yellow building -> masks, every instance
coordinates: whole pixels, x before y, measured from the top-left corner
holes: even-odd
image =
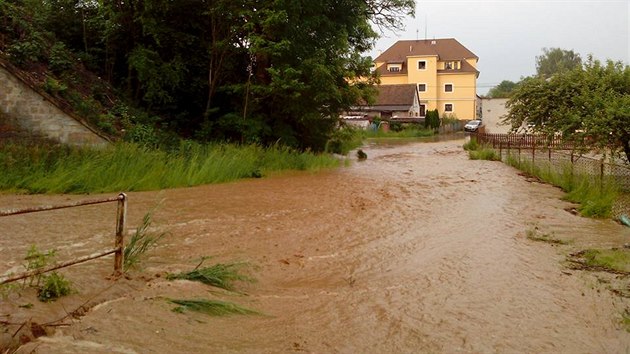
[[[477,110],[476,80],[479,74],[477,67],[478,57],[455,39],[410,40],[398,41],[375,59],[375,69],[380,75],[381,85],[390,85],[413,84],[417,85],[420,99],[420,116],[424,116],[426,111],[437,109],[441,117],[448,115],[461,119],[475,119]]]

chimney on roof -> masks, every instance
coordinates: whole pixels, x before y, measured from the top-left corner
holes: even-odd
[[[437,41],[436,43],[436,40],[432,40],[431,43],[432,45],[436,45]]]
[[[412,52],[412,47],[410,44],[409,48],[409,52]]]

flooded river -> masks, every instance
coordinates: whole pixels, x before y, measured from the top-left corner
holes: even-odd
[[[585,219],[565,211],[573,206],[562,201],[559,189],[532,181],[500,162],[470,161],[461,147],[463,139],[439,142],[369,143],[364,149],[369,159],[337,170],[314,174],[299,173],[211,186],[129,194],[129,225],[138,225],[145,213],[159,204],[154,216],[153,232],[169,232],[151,252],[142,269],[117,282],[108,279],[114,260],[107,258],[61,270],[73,283],[77,292],[50,305],[39,303],[27,289],[22,295],[8,294],[0,306],[0,321],[19,323],[29,319],[41,323],[58,319],[85,303],[88,310],[62,321],[64,325],[47,329],[49,334],[25,345],[17,352],[66,353],[536,353],[627,353],[630,349],[630,334],[619,325],[628,301],[611,293],[595,276],[566,268],[562,263],[567,253],[583,248],[621,246],[630,239],[630,230],[608,220]],[[16,269],[32,243],[42,250],[55,248],[62,260],[112,246],[116,205],[111,204],[0,218],[0,274]],[[248,261],[250,274],[258,281],[239,285],[237,294],[186,281],[166,281],[165,273],[193,269],[204,255],[214,257],[206,263]],[[194,313],[176,313],[166,298],[203,298],[227,300],[258,311],[263,315],[212,317]],[[28,196],[0,195],[0,206],[5,209],[83,199],[87,196]],[[572,243],[560,247],[527,239],[526,232],[535,228]],[[14,325],[3,330],[5,341],[19,329]],[[31,309],[16,307],[33,302]]]

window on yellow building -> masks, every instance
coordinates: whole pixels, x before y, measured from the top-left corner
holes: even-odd
[[[427,63],[425,62],[427,61],[421,60],[423,61],[418,61],[418,69],[421,70],[426,70]]]
[[[444,106],[444,111],[447,112],[453,112],[453,104],[449,103],[446,103]]]
[[[418,91],[421,92],[426,92],[426,84],[422,83],[419,83],[418,86]]]
[[[444,87],[444,91],[447,92],[453,92],[454,89],[453,84],[445,84]]]

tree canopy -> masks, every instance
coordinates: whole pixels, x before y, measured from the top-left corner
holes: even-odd
[[[543,48],[543,54],[536,57],[536,69],[537,75],[544,78],[548,78],[555,74],[570,70],[577,67],[581,66],[582,62],[580,55],[572,50],[566,50],[559,48]]]
[[[587,62],[577,67],[557,74],[548,79],[540,77],[525,78],[505,105],[510,110],[505,120],[515,129],[525,124],[534,124],[537,130],[550,134],[562,134],[563,138],[601,148],[609,148],[614,152],[623,152],[630,162],[630,67],[620,62],[609,61],[605,63],[589,58]]]
[[[509,80],[504,80],[496,86],[490,89],[487,96],[491,98],[509,98],[513,90],[517,87],[518,83],[513,82]]]
[[[382,29],[400,29],[403,15],[414,15],[414,0],[179,0],[118,0],[98,2],[85,0],[2,0],[2,10],[23,11],[31,27],[30,35],[21,35],[15,31],[14,16],[0,13],[1,46],[24,56],[22,62],[46,60],[48,50],[39,50],[32,56],[25,44],[36,41],[35,46],[42,46],[37,33],[61,43],[82,60],[84,64],[122,92],[127,99],[151,113],[152,120],[146,123],[168,128],[182,135],[203,140],[222,140],[270,144],[278,141],[299,148],[321,150],[337,123],[339,113],[361,98],[366,99],[374,95],[373,85],[377,79],[371,72],[371,59],[360,55],[372,48],[378,35],[373,26]]]

